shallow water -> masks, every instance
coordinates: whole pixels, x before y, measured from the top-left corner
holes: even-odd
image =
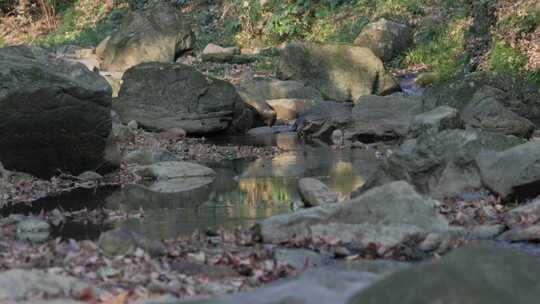
[[[190,234],[196,230],[224,228],[249,227],[257,221],[274,215],[291,212],[293,203],[300,200],[297,185],[298,179],[304,177],[317,177],[328,185],[331,190],[338,193],[340,200],[348,200],[351,192],[363,184],[361,169],[354,166],[356,160],[377,161],[373,152],[362,150],[335,150],[323,143],[308,143],[300,141],[294,133],[282,133],[271,136],[244,137],[227,137],[208,139],[217,144],[275,145],[285,151],[271,160],[258,159],[226,161],[204,164],[214,169],[217,173],[216,179],[206,178],[193,178],[163,183],[140,185],[129,185],[122,188],[111,188],[80,190],[70,194],[54,198],[48,198],[35,204],[35,208],[52,209],[59,206],[65,210],[75,210],[87,207],[91,209],[100,206],[115,210],[130,211],[145,210],[143,219],[134,218],[109,224],[101,224],[68,222],[53,228],[53,236],[80,239],[88,238],[96,239],[101,232],[117,227],[124,227],[152,238],[167,238]],[[166,192],[156,192],[156,188]]]

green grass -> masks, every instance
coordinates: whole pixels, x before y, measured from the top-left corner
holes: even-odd
[[[540,71],[528,71],[524,68],[527,63],[528,59],[519,49],[508,46],[503,41],[496,41],[492,48],[489,60],[490,68],[493,72],[512,75],[514,77],[519,78],[523,78],[540,89]]]
[[[4,39],[1,35],[0,37],[0,48],[4,47],[6,44]]]
[[[35,43],[48,47],[52,47],[60,45],[74,44],[84,47],[95,46],[108,35],[110,35],[115,27],[120,21],[121,17],[126,13],[126,9],[116,9],[109,12],[105,12],[106,9],[103,3],[93,6],[76,9],[80,2],[76,0],[73,5],[65,9],[62,14],[59,27],[54,31],[38,39]],[[98,16],[105,16],[99,20],[92,20]]]
[[[421,64],[426,65],[434,72],[438,74],[439,79],[443,80],[448,79],[454,76],[464,69],[464,38],[465,30],[464,19],[458,18],[445,26],[432,28],[429,32],[425,33],[423,39],[411,50],[406,54],[402,62],[405,65],[414,65]]]

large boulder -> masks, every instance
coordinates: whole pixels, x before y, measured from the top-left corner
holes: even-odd
[[[193,68],[182,64],[153,62],[140,64],[127,70],[123,78],[124,83],[120,91],[118,101],[112,104],[124,123],[134,120],[145,128],[157,130],[168,130],[174,128],[184,129],[188,133],[194,133],[201,134],[225,131],[236,132],[242,132],[250,128],[253,122],[253,114],[242,101],[235,89],[231,84],[225,81],[207,77]]]
[[[311,207],[317,206],[329,203],[335,203],[338,201],[338,197],[336,193],[330,191],[326,185],[319,180],[314,178],[301,178],[298,183],[298,188],[300,195],[306,206]]]
[[[60,171],[69,172],[76,175],[85,171],[104,169],[106,162],[106,149],[112,126],[110,111],[111,101],[111,89],[105,80],[97,74],[89,71],[82,64],[49,57],[46,51],[38,47],[22,46],[0,48],[0,115],[2,119],[0,126],[0,160],[8,170],[24,171],[46,179]]]
[[[273,99],[267,100],[268,105],[275,111],[277,119],[283,121],[289,122],[296,119],[304,114],[319,103],[318,101],[310,99],[296,99],[289,98],[285,99]]]
[[[396,56],[405,51],[413,44],[413,31],[408,26],[382,18],[375,22],[369,24],[364,27],[358,37],[355,40],[353,44],[371,49],[373,53],[387,63]]]
[[[432,108],[443,105],[447,105],[462,111],[476,98],[486,96],[485,94],[479,95],[475,95],[478,91],[483,90],[492,91],[497,88],[496,93],[490,95],[490,100],[495,99],[508,110],[529,120],[537,126],[540,122],[540,94],[536,89],[529,85],[524,81],[517,80],[505,75],[496,75],[478,72],[460,78],[449,80],[450,81],[427,89],[423,97],[425,107]]]
[[[250,291],[220,296],[212,299],[190,300],[183,301],[174,299],[161,301],[157,300],[146,302],[145,304],[267,304],[303,304],[322,303],[343,304],[359,290],[366,288],[384,276],[408,266],[404,263],[376,260],[372,261],[345,263],[338,263],[337,265],[309,268],[298,276],[288,279],[279,281]]]
[[[519,145],[507,150],[499,152],[489,151],[479,154],[476,158],[476,162],[481,174],[483,184],[489,189],[505,199],[513,195],[520,197],[534,197],[540,194],[540,169],[538,164],[540,163],[540,142],[534,141],[525,144]]]
[[[123,21],[118,31],[114,32],[110,38],[101,46],[100,53],[102,60],[102,69],[113,71],[124,71],[133,66],[145,62],[174,62],[181,54],[193,48],[195,38],[190,21],[171,5],[164,1],[155,1],[155,4],[143,9],[130,11]]]
[[[365,248],[375,244],[380,253],[384,253],[411,238],[420,238],[429,233],[445,233],[448,229],[448,221],[435,210],[436,202],[422,197],[406,182],[398,181],[375,188],[350,201],[337,204],[328,204],[313,208],[301,210],[295,213],[275,216],[259,222],[256,227],[256,231],[263,242],[274,243],[282,243],[295,238],[318,239],[337,239],[343,243]]]
[[[449,129],[460,129],[464,127],[464,125],[458,110],[447,106],[441,106],[429,111],[414,116],[411,122],[409,135],[412,137],[417,137],[424,133],[435,133]]]
[[[328,101],[318,103],[308,110],[303,114],[299,116],[298,123],[298,130],[300,134],[307,137],[320,138],[329,138],[334,130],[345,127],[348,122],[350,122],[352,114],[352,106],[348,103],[340,103]]]
[[[420,99],[412,97],[406,97],[398,95],[382,96],[369,95],[361,97],[356,101],[352,111],[352,117],[346,128],[349,132],[353,133],[355,138],[361,141],[366,141],[370,142],[385,139],[394,139],[406,136],[409,132],[413,118],[422,112],[422,104]]]
[[[501,151],[520,144],[524,141],[516,137],[511,137],[470,129],[472,130],[447,130],[437,133],[426,133],[415,140],[407,141],[388,158],[384,164],[385,171],[396,179],[401,180],[406,180],[412,183],[423,193],[427,193],[436,198],[441,198],[469,191],[481,189],[483,185],[477,168],[475,164],[475,157],[483,151]]]
[[[473,96],[471,100],[463,110],[461,116],[466,125],[497,133],[508,135],[514,135],[524,137],[528,137],[534,131],[535,127],[532,122],[510,110],[504,106],[500,98],[504,98],[505,95],[503,91],[489,86],[482,86]]]
[[[512,303],[535,303],[540,296],[540,288],[538,288],[538,273],[540,273],[540,264],[534,257],[510,250],[477,245],[457,250],[438,261],[433,261],[392,274],[370,287],[357,293],[346,303],[351,304],[398,303],[403,304],[416,304],[433,303],[444,304],[467,303],[491,303],[495,304]]]
[[[388,94],[399,90],[399,86],[394,78],[385,69],[381,60],[367,48],[343,45],[300,43],[293,43],[286,46],[281,52],[278,75],[281,80],[297,80],[302,81],[319,90],[325,98],[337,101],[350,101],[357,100],[360,96],[373,94],[382,95]]]

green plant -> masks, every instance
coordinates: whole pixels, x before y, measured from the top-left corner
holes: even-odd
[[[0,48],[4,47],[6,45],[5,40],[1,35],[0,37]]]
[[[464,39],[464,35],[466,27],[466,20],[463,18],[459,18],[445,26],[438,26],[429,30],[422,38],[422,40],[411,50],[405,56],[403,63],[407,65],[426,65],[436,72],[441,80],[448,79],[463,70],[465,64],[464,47],[463,49]]]
[[[492,48],[489,60],[490,69],[495,72],[503,74],[508,74],[518,78],[522,78],[534,85],[540,89],[540,71],[536,70],[526,70],[525,67],[529,59],[519,49],[510,47],[501,41],[497,41]]]

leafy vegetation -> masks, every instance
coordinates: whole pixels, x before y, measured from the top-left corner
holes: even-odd
[[[47,46],[51,46],[69,44],[75,44],[85,47],[97,45],[103,39],[112,32],[114,28],[127,10],[124,8],[114,8],[109,6],[104,2],[99,1],[96,6],[95,1],[80,0],[76,0],[71,7],[65,9],[60,17],[60,26],[54,31],[45,36],[38,39],[34,42]]]
[[[402,62],[403,66],[410,65],[426,65],[432,68],[437,75],[442,80],[451,78],[464,69],[464,35],[466,27],[466,19],[457,19],[447,25],[441,25],[434,28],[424,36],[422,40],[418,42],[414,49],[408,52]]]

